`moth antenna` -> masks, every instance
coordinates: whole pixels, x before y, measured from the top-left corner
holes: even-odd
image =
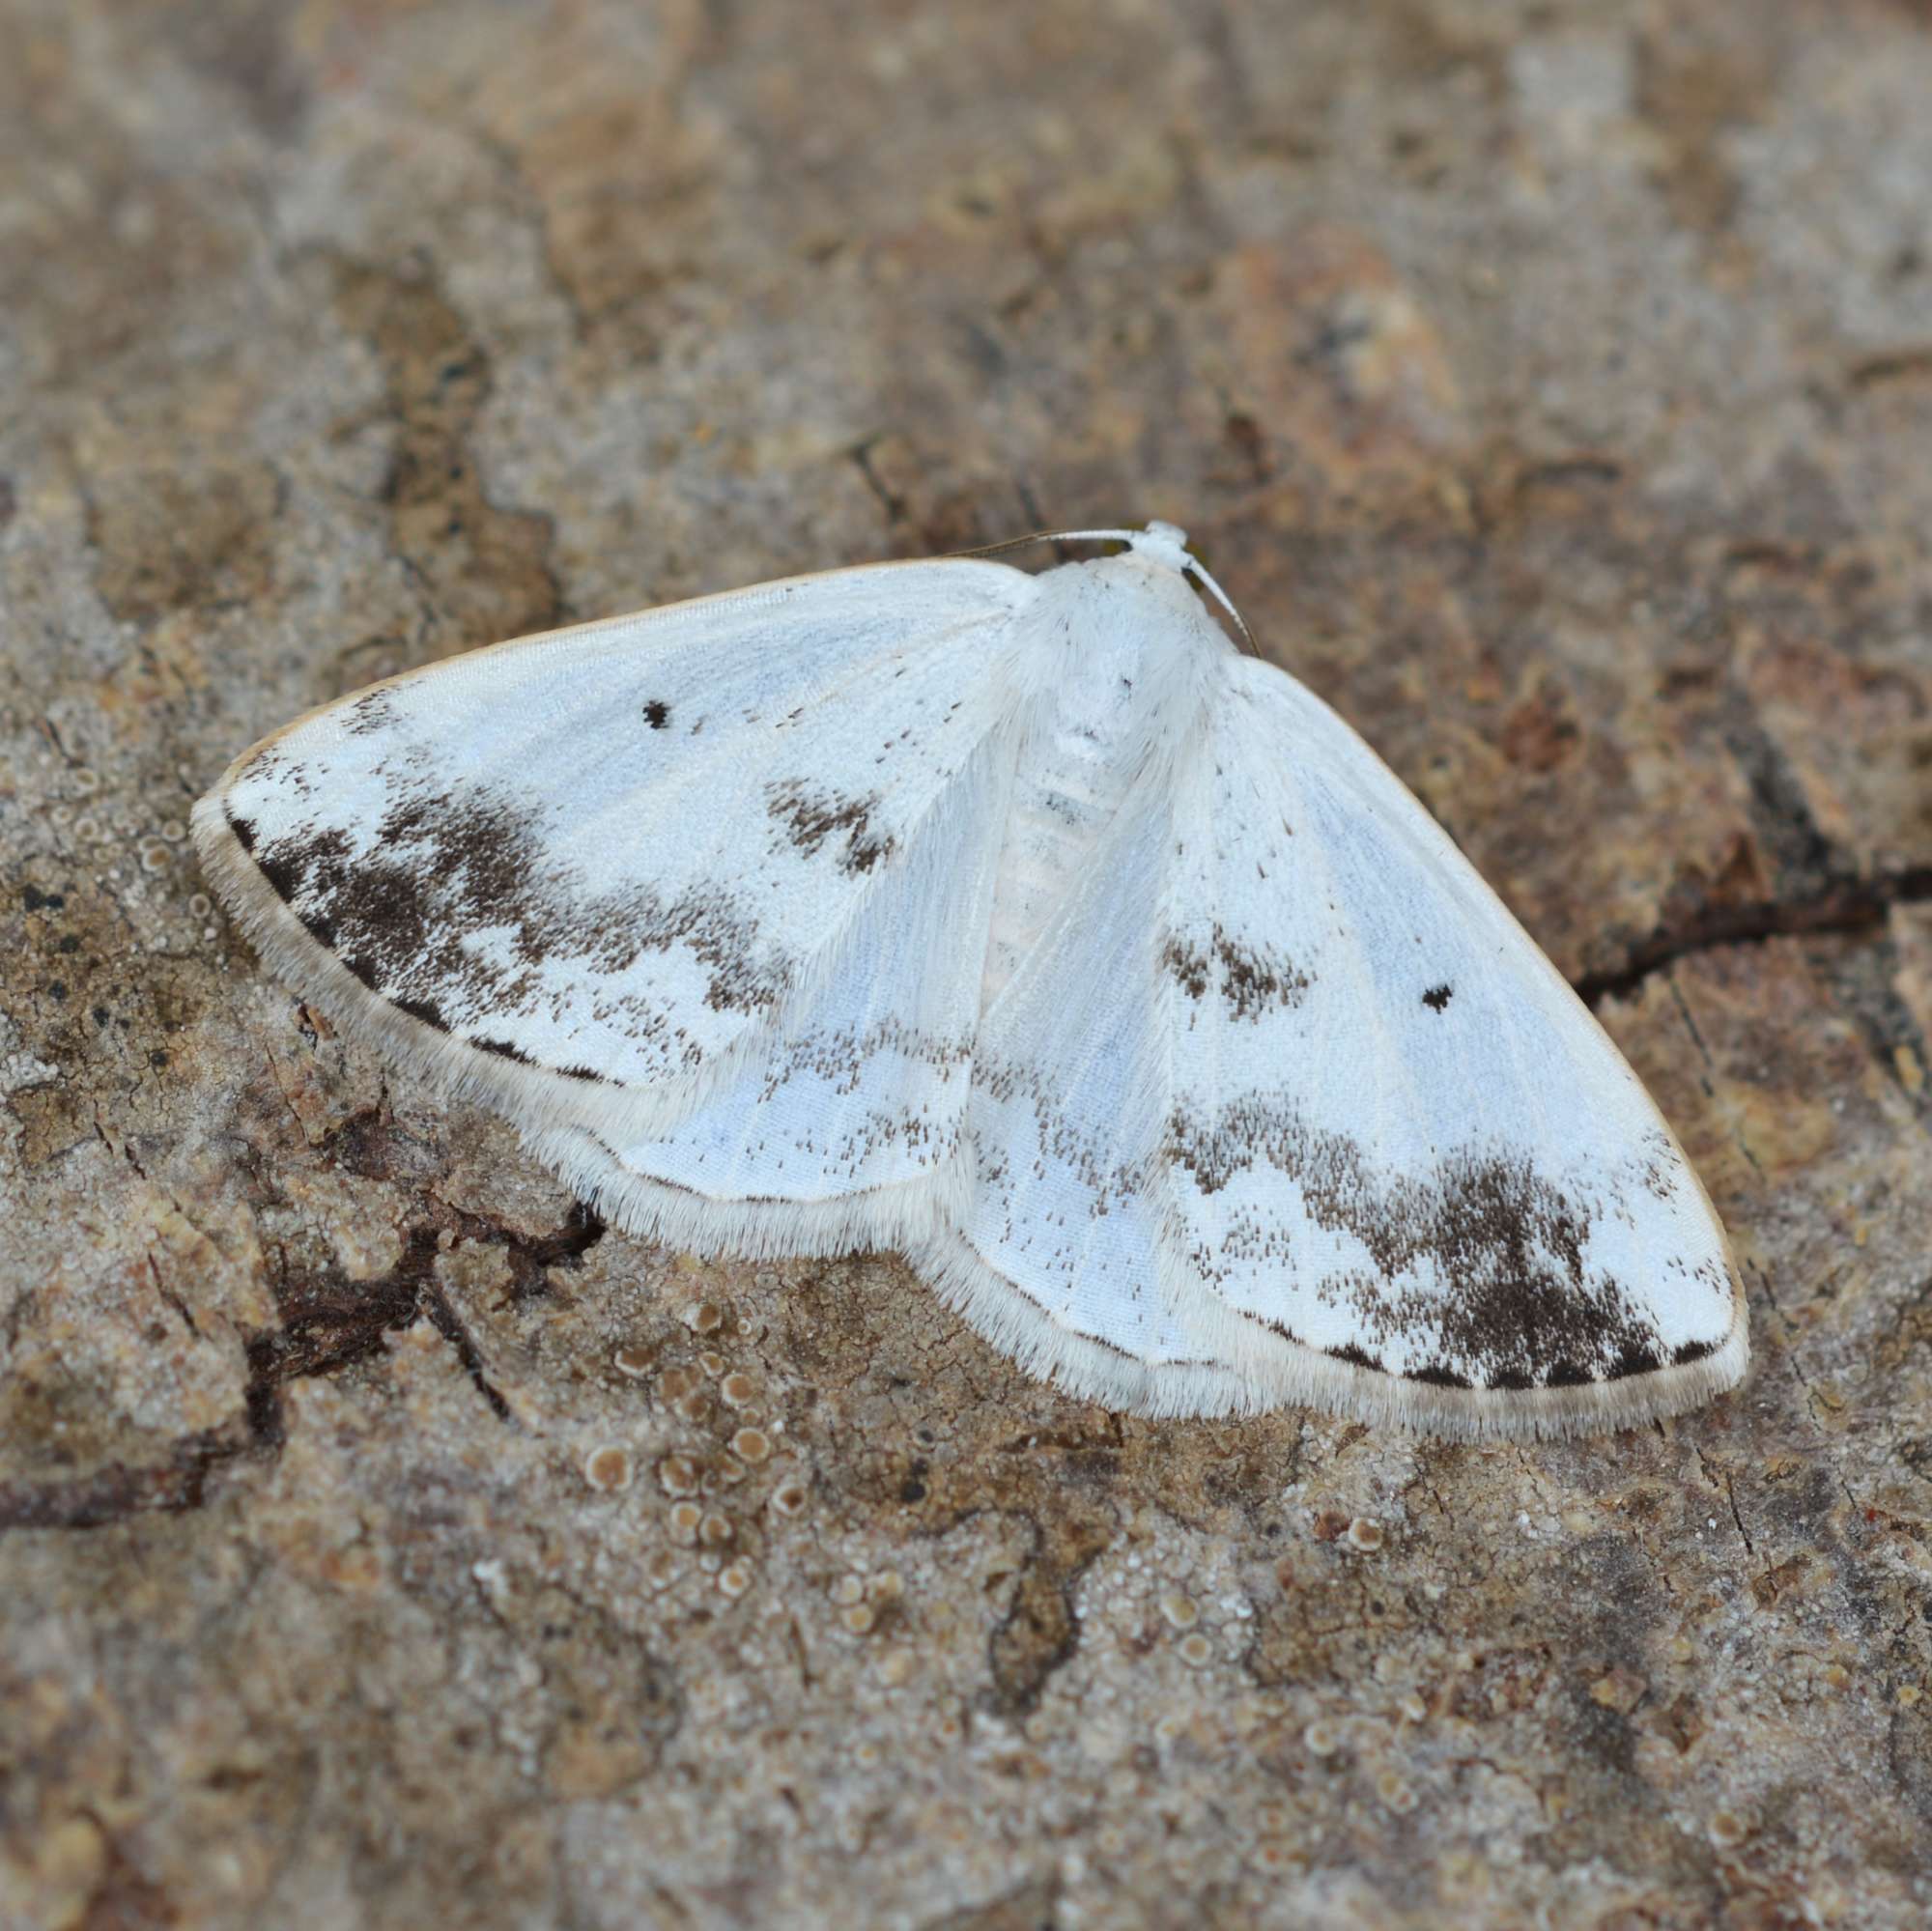
[[[1018,549],[1040,544],[1065,541],[1107,540],[1129,544],[1142,532],[1120,529],[1108,530],[1041,530],[982,546],[943,554],[944,557],[966,559],[997,555]]]
[[[1256,639],[1233,601],[1206,568],[1190,556],[1188,560],[1188,573],[1212,595],[1229,616],[1239,635],[1242,647],[1246,653],[1258,659],[1262,657]]]

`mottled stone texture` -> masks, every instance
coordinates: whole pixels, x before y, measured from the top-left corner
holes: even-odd
[[[1266,6],[1182,0],[1020,6],[11,0],[0,38],[0,1921],[9,1927],[1486,1926],[1919,1925],[1932,1887],[1932,17],[1918,0],[1410,0]],[[526,629],[818,565],[1149,515],[1185,523],[1271,651],[1369,731],[1586,992],[1661,1098],[1729,1222],[1749,1286],[1756,1363],[1741,1393],[1678,1425],[1558,1448],[1447,1448],[1293,1412],[1238,1426],[1123,1421],[1020,1379],[891,1260],[711,1268],[601,1230],[475,1112],[427,1105],[271,984],[209,906],[182,836],[188,801],[257,733],[379,674]]]

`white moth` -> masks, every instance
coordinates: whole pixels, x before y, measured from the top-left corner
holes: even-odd
[[[499,1110],[568,1182],[625,1229],[702,1254],[758,1256],[897,1248],[969,1323],[1030,1370],[1112,1406],[1163,1414],[1229,1413],[1296,1402],[1460,1435],[1587,1433],[1682,1410],[1741,1378],[1748,1353],[1744,1300],[1717,1215],[1671,1132],[1603,1031],[1430,816],[1348,726],[1284,671],[1238,652],[1192,589],[1184,533],[1156,522],[1119,554],[1033,575],[980,557],[836,570],[513,641],[404,674],[312,713],[244,753],[194,810],[204,867],[272,968],[399,1066]]]

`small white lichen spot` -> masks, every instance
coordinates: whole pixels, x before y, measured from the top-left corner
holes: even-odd
[[[696,1540],[703,1518],[703,1511],[694,1501],[679,1501],[668,1513],[667,1521],[672,1537],[681,1544],[694,1544]]]
[[[1162,1616],[1177,1632],[1192,1629],[1199,1619],[1198,1608],[1191,1599],[1179,1593],[1168,1593],[1161,1598],[1159,1605]]]
[[[641,1378],[648,1374],[654,1357],[648,1350],[631,1344],[618,1346],[612,1355],[612,1364],[619,1373],[630,1378]]]
[[[669,1496],[690,1496],[699,1491],[700,1472],[691,1458],[682,1454],[671,1454],[663,1458],[658,1465],[658,1476],[661,1488]]]
[[[633,1478],[633,1462],[629,1451],[618,1445],[607,1444],[594,1449],[584,1458],[583,1470],[585,1479],[594,1490],[612,1491],[628,1489]]]
[[[1357,1516],[1350,1523],[1345,1535],[1345,1540],[1350,1548],[1363,1552],[1372,1552],[1380,1548],[1385,1535],[1380,1524],[1372,1519]]]
[[[1416,1807],[1417,1797],[1411,1785],[1393,1772],[1382,1772],[1377,1778],[1378,1797],[1388,1809],[1398,1814],[1406,1814]]]
[[[744,1596],[752,1585],[753,1572],[750,1564],[741,1558],[721,1569],[717,1577],[717,1587],[721,1593],[734,1600]]]
[[[744,1462],[754,1465],[764,1462],[773,1451],[770,1439],[760,1429],[746,1426],[735,1433],[730,1441],[731,1452]]]
[[[991,1344],[1070,1393],[1156,1416],[1239,1414],[1292,1405],[1461,1436],[1583,1434],[1683,1411],[1737,1384],[1747,1360],[1745,1304],[1721,1225],[1670,1129],[1602,1030],[1432,817],[1336,712],[1221,626],[1252,639],[1179,527],[1065,532],[1124,548],[1032,572],[981,554],[835,570],[554,632],[412,669],[306,715],[241,755],[192,811],[192,835],[210,886],[272,971],[407,1076],[491,1106],[608,1221],[669,1251],[672,1302],[704,1351],[668,1410],[694,1430],[762,1398],[725,1359],[743,1322],[705,1293],[719,1259],[754,1265],[753,1307],[777,1301],[784,1258],[895,1249]],[[115,814],[133,889],[174,872],[176,822],[154,837]]]
[[[793,1481],[781,1484],[772,1494],[770,1504],[773,1511],[781,1517],[796,1517],[803,1513],[809,1501],[809,1491],[803,1484]]]
[[[1747,1820],[1727,1809],[1719,1809],[1712,1814],[1708,1826],[1708,1833],[1713,1843],[1721,1849],[1735,1849],[1747,1841],[1752,1832]]]
[[[1303,1742],[1310,1754],[1318,1758],[1325,1758],[1336,1754],[1343,1746],[1340,1735],[1331,1724],[1319,1718],[1310,1722],[1303,1731]]]

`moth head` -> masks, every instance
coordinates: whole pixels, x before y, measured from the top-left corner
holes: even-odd
[[[1237,631],[1242,647],[1250,654],[1259,655],[1254,638],[1234,603],[1201,562],[1189,551],[1186,531],[1174,525],[1157,520],[1150,522],[1143,531],[1118,533],[1127,542],[1131,555],[1193,581],[1222,608]]]
[[[1189,553],[1187,533],[1177,525],[1157,520],[1151,522],[1143,531],[1126,533],[1131,552],[1152,562],[1183,574],[1199,572],[1201,567]]]
[[[1101,541],[1126,545],[1125,561],[1140,565],[1154,582],[1166,579],[1182,583],[1191,579],[1225,611],[1239,639],[1240,647],[1250,655],[1260,656],[1255,639],[1233,601],[1189,549],[1187,533],[1177,525],[1155,519],[1139,530],[1116,528],[1049,530],[957,554],[963,556],[991,556],[1031,544]],[[1124,559],[1116,557],[1103,560],[1116,565]]]

